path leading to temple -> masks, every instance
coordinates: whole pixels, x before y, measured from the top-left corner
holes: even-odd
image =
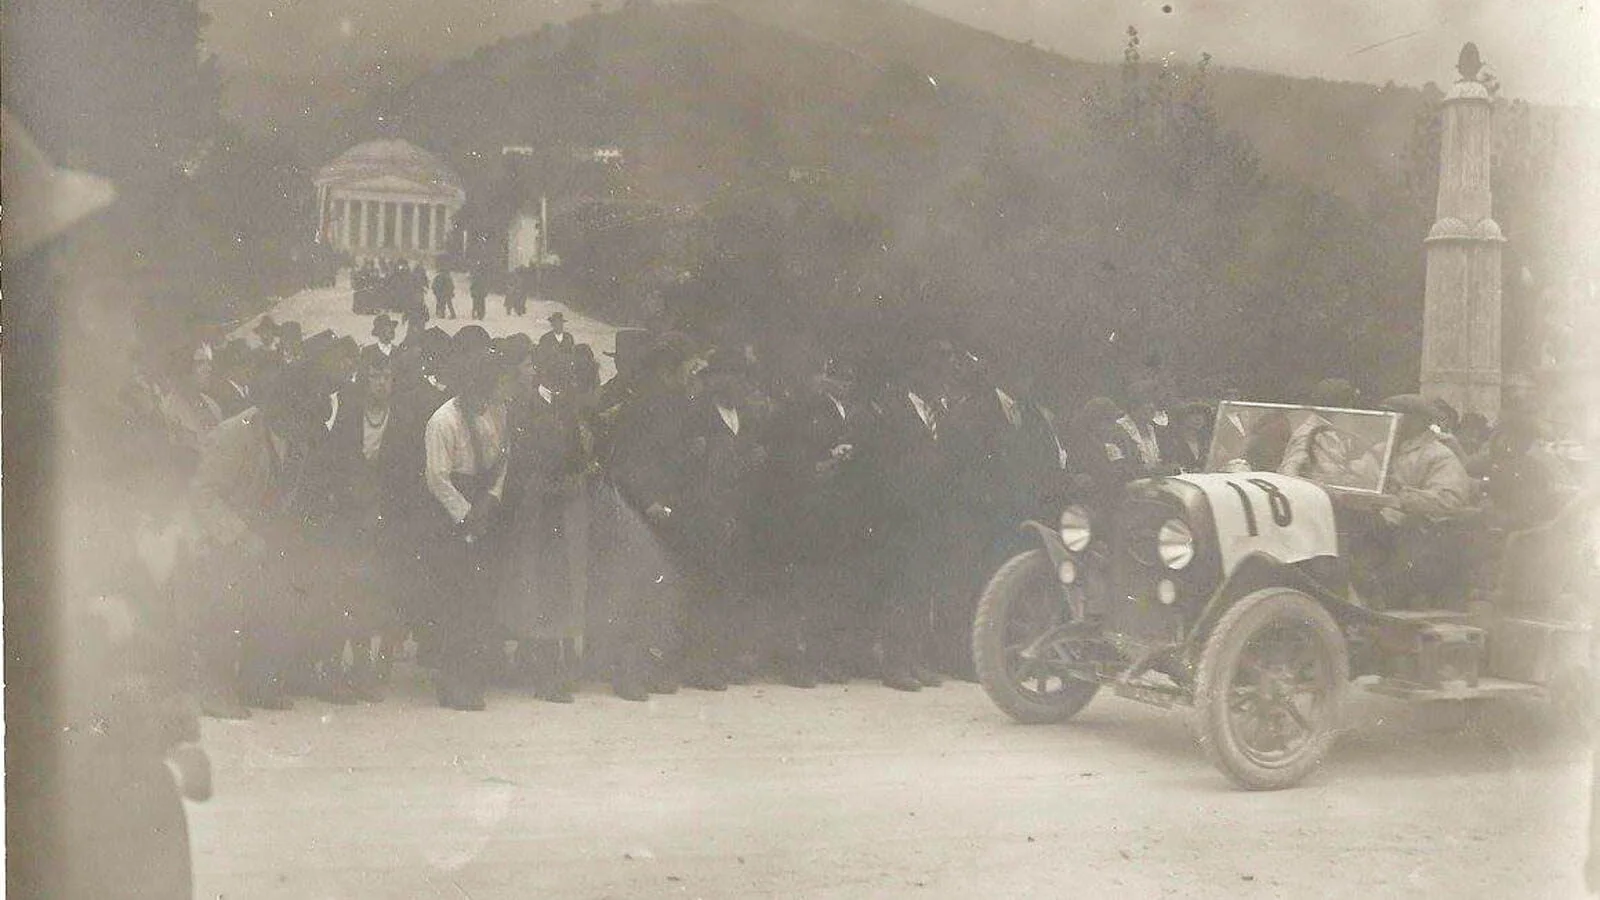
[[[613,359],[606,353],[614,350],[616,327],[589,317],[555,301],[530,298],[526,316],[512,316],[505,311],[503,294],[491,294],[488,299],[485,320],[475,320],[466,315],[471,310],[471,301],[467,294],[468,276],[459,272],[455,277],[458,292],[454,302],[460,315],[456,318],[431,318],[429,324],[452,334],[466,325],[479,324],[494,337],[524,332],[536,340],[549,329],[548,316],[557,311],[564,313],[567,331],[571,332],[577,342],[591,344],[600,365],[602,382],[615,374]],[[345,274],[341,274],[338,287],[308,289],[279,300],[263,313],[278,322],[293,320],[301,323],[303,335],[309,336],[325,329],[342,336],[348,335],[363,344],[372,342],[372,315],[359,315],[351,311],[352,297]],[[259,320],[258,316],[245,321],[234,333],[241,336],[249,334]],[[434,306],[431,292],[427,298],[430,314]],[[398,332],[398,339],[406,338],[403,325]]]

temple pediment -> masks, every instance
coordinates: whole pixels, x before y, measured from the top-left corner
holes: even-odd
[[[424,182],[393,174],[382,174],[363,178],[342,179],[329,182],[324,184],[329,190],[356,193],[368,193],[428,198],[441,201],[462,200],[462,193],[459,189],[433,183]]]

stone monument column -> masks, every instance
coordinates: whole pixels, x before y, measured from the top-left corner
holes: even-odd
[[[1426,240],[1426,275],[1421,384],[1422,393],[1444,399],[1462,413],[1479,412],[1494,420],[1499,412],[1501,372],[1501,245],[1506,241],[1492,215],[1490,168],[1492,142],[1490,93],[1477,77],[1481,66],[1476,46],[1469,43],[1463,49],[1458,67],[1461,77],[1452,87],[1443,103],[1439,186],[1435,221]]]

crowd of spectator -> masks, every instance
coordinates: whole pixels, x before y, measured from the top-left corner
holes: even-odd
[[[1035,396],[1027,379],[1003,386],[988,361],[950,341],[933,341],[889,360],[822,356],[810,367],[776,363],[750,344],[708,345],[680,332],[624,330],[617,339],[616,376],[603,384],[594,351],[566,332],[560,312],[537,343],[526,332],[495,339],[474,323],[451,335],[428,324],[421,271],[396,269],[374,276],[408,288],[404,323],[377,314],[369,344],[262,318],[247,339],[207,335],[175,365],[124,388],[130,429],[163,443],[187,487],[188,561],[176,592],[177,620],[207,713],[233,717],[307,693],[340,703],[379,699],[396,655],[412,645],[447,707],[481,708],[488,685],[520,685],[565,702],[584,679],[604,680],[630,701],[683,686],[712,690],[767,675],[799,687],[868,676],[906,692],[973,675],[968,640],[976,596],[988,574],[1019,548],[1018,521],[1051,518],[1069,498],[1096,504],[1134,477],[1204,470],[1218,412],[1215,401],[1166,402],[1155,381],[1132,382],[1120,398],[1092,397],[1066,422]],[[1432,402],[1428,425],[1479,479],[1515,463],[1524,495],[1533,439],[1515,416],[1498,431]],[[1253,469],[1305,474],[1286,433],[1277,447],[1242,449]],[[1346,408],[1362,402],[1347,382],[1326,380],[1305,402]]]

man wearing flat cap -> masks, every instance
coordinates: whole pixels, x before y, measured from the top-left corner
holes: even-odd
[[[1474,494],[1471,480],[1457,455],[1443,444],[1431,427],[1435,420],[1435,412],[1431,403],[1420,395],[1406,394],[1387,398],[1381,407],[1401,414],[1386,490],[1397,497],[1397,503],[1386,512],[1386,518],[1395,523],[1408,516],[1442,520],[1461,516],[1471,508]]]
[[[1462,570],[1463,541],[1449,526],[1473,510],[1474,486],[1460,460],[1431,429],[1435,414],[1430,403],[1418,394],[1404,394],[1384,399],[1381,408],[1401,414],[1384,489],[1385,496],[1374,525],[1381,558],[1373,572],[1381,585],[1378,590],[1392,606],[1416,605],[1420,598],[1432,597],[1431,603],[1445,600],[1454,593],[1448,590]],[[1371,454],[1357,465],[1368,466],[1374,462]]]

